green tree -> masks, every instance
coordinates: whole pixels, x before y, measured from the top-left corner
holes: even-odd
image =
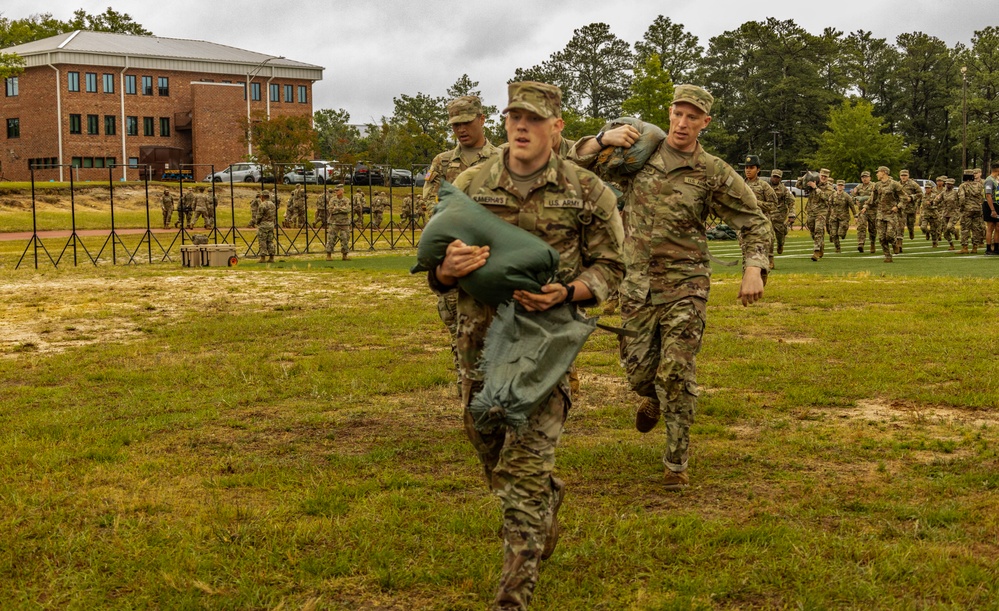
[[[25,62],[23,58],[15,54],[4,53],[0,53],[0,78],[7,78],[16,76],[23,72]]]
[[[359,129],[349,123],[351,117],[345,109],[321,109],[314,112],[313,122],[317,137],[317,147],[320,158],[334,160],[341,163],[350,164],[355,164],[364,148]]]
[[[992,161],[999,159],[999,90],[999,28],[991,26],[974,33],[970,49],[960,55],[961,65],[967,68],[967,133],[969,165],[981,161],[981,167],[988,168]],[[959,145],[963,136],[963,90],[957,89],[950,113],[956,118],[952,132]]]
[[[661,68],[677,82],[682,83],[688,82],[699,62],[704,50],[699,44],[699,39],[694,35],[686,31],[682,24],[672,22],[670,18],[659,15],[648,28],[641,41],[634,43],[639,65],[643,65],[653,54],[658,56]]]
[[[606,121],[602,118],[580,115],[570,109],[563,109],[563,120],[565,124],[562,132],[563,137],[575,140],[587,135],[594,135],[598,133]]]
[[[631,87],[631,96],[622,103],[622,111],[627,115],[636,116],[646,121],[667,129],[669,121],[669,107],[672,102],[674,86],[669,74],[663,69],[658,54],[653,53],[647,57],[643,63],[636,67]]]
[[[414,96],[403,94],[393,98],[394,112],[388,123],[407,129],[407,125],[413,123],[433,141],[437,143],[437,147],[441,150],[447,145],[450,129],[447,122],[446,98],[432,96],[419,92]]]
[[[136,22],[126,13],[120,13],[109,7],[103,13],[91,15],[82,9],[75,11],[73,20],[69,22],[71,30],[87,30],[99,32],[106,32],[145,36],[149,36],[153,34]]]
[[[316,131],[312,128],[310,116],[274,116],[268,119],[258,115],[248,123],[246,133],[251,140],[255,157],[260,164],[272,168],[275,176],[281,176],[283,165],[303,163],[310,159],[318,146]]]
[[[618,116],[621,111],[621,103],[628,97],[634,60],[630,45],[613,34],[606,23],[594,23],[575,30],[572,38],[563,50],[553,55],[553,62],[559,66],[569,83],[569,106],[590,117],[607,119]]]
[[[873,105],[869,102],[860,98],[844,101],[840,106],[831,110],[826,130],[819,137],[819,148],[806,159],[812,168],[824,167],[831,169],[833,176],[859,180],[861,171],[866,170],[873,172],[878,166],[885,165],[896,171],[911,161],[911,152],[905,145],[901,136],[885,133],[885,123],[873,114]]]
[[[898,113],[901,97],[901,90],[897,73],[901,55],[896,47],[883,38],[874,38],[870,31],[858,30],[845,37],[841,49],[846,77],[850,92],[872,103],[876,114],[884,119],[889,131],[894,133],[896,125],[900,118]]]

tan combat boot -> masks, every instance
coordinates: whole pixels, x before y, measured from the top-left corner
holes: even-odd
[[[973,245],[973,247],[971,251],[971,254],[978,254],[978,247],[977,245]]]
[[[884,261],[886,263],[892,263],[893,261],[893,259],[891,255],[889,254],[885,256]]]
[[[269,258],[268,262],[273,263],[274,263],[274,255],[270,255]]]
[[[348,260],[348,254],[344,252],[343,254],[342,252],[342,260],[344,261]]]
[[[689,485],[689,478],[686,471],[678,472],[674,472],[667,468],[665,471],[664,478],[665,489],[669,491],[681,490]]]
[[[332,254],[330,253],[326,253],[326,261],[331,261],[332,259]]]
[[[769,267],[771,270],[775,268],[775,263],[773,254],[768,256]]]
[[[635,424],[636,429],[641,433],[646,433],[652,430],[658,422],[661,416],[661,410],[658,400],[647,397],[643,397],[640,402],[636,415]]]
[[[876,245],[873,241],[871,245],[871,251],[870,249],[871,254],[876,254]]]
[[[262,263],[266,263],[266,259],[267,259],[266,255],[261,255],[260,258],[259,263],[264,264]]]
[[[967,245],[962,245],[962,249],[960,250],[959,254],[969,254],[969,251]]]
[[[820,251],[816,250],[812,253],[811,259],[812,261],[817,262],[821,256]]]

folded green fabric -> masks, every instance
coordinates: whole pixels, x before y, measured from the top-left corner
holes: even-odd
[[[532,414],[549,396],[560,380],[568,371],[585,342],[596,326],[596,319],[586,319],[575,307],[565,304],[540,312],[528,312],[511,302],[500,306],[487,332],[480,364],[485,379],[483,389],[473,397],[469,409],[476,429],[482,432],[490,432],[502,425],[516,428],[526,424]]]
[[[555,278],[559,263],[559,253],[538,237],[498,217],[445,181],[439,192],[439,200],[433,216],[424,228],[418,245],[417,264],[410,269],[411,273],[433,270],[443,261],[448,245],[457,238],[468,245],[490,246],[490,256],[484,266],[458,281],[461,288],[479,301],[495,307],[512,299],[513,290],[521,289],[540,294],[542,286]]]

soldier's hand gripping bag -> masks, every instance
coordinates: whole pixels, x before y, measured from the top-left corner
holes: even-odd
[[[490,255],[484,266],[459,280],[460,287],[479,301],[495,307],[512,299],[513,290],[520,289],[539,294],[542,286],[555,277],[559,262],[559,253],[538,237],[496,216],[445,181],[441,187],[435,213],[423,230],[418,246],[417,264],[410,269],[411,273],[433,270],[443,261],[449,244],[457,239],[470,246],[490,246]]]
[[[666,133],[656,125],[630,117],[621,117],[608,122],[603,126],[602,131],[606,131],[626,124],[631,125],[637,129],[641,134],[638,140],[630,147],[606,147],[598,155],[595,165],[595,171],[602,176],[612,173],[628,175],[639,171],[656,151],[661,143],[666,137]]]

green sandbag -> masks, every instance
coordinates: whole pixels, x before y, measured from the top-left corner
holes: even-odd
[[[484,387],[473,397],[468,409],[476,429],[487,434],[501,425],[517,428],[525,424],[533,413],[555,388],[560,379],[566,374],[585,342],[596,326],[596,319],[587,319],[574,307],[564,304],[542,312],[527,312],[513,302],[500,306],[487,332],[480,367],[484,374]]]
[[[666,137],[666,133],[656,125],[630,117],[622,117],[611,121],[603,126],[602,131],[606,131],[625,124],[633,125],[641,134],[638,140],[630,147],[606,147],[598,155],[595,165],[595,170],[600,176],[605,176],[609,173],[624,175],[634,174],[640,170],[656,151]]]
[[[477,300],[495,307],[512,299],[513,291],[519,289],[535,293],[541,293],[541,287],[555,278],[559,263],[559,253],[538,237],[498,217],[445,181],[439,192],[439,202],[432,217],[423,230],[418,246],[417,264],[410,269],[411,273],[434,270],[443,260],[448,245],[457,238],[469,246],[490,246],[490,255],[484,266],[459,280],[460,287]]]

